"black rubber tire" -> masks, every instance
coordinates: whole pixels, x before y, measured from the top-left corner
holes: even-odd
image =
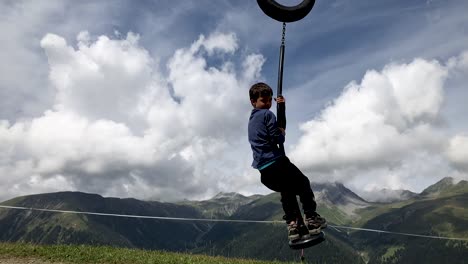
[[[289,241],[289,244],[290,248],[295,250],[302,249],[314,246],[323,242],[324,240],[325,242],[325,236],[323,232],[321,232],[317,235],[314,235],[307,238],[306,239],[302,238],[300,240],[293,242]]]
[[[256,0],[259,6],[265,14],[272,18],[281,22],[294,22],[300,20],[306,16],[312,9],[315,3],[315,0],[304,0],[299,4],[295,6],[285,6],[278,3],[274,0]]]

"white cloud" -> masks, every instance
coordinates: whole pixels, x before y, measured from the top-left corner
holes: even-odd
[[[453,172],[451,176],[457,179],[468,179],[468,131],[466,127],[467,120],[466,119],[466,101],[468,93],[468,89],[466,87],[468,72],[468,51],[464,51],[458,56],[450,58],[447,64],[452,82],[454,92],[447,104],[448,111],[447,118],[453,134],[451,138],[449,139],[443,152],[445,156],[457,171]]]
[[[83,32],[78,35],[78,50],[74,50],[63,38],[49,33],[42,39],[41,44],[46,53],[51,68],[49,76],[52,84],[57,90],[55,106],[56,110],[69,110],[94,120],[101,118],[127,123],[137,123],[142,117],[137,106],[139,99],[151,90],[152,78],[156,81],[157,75],[152,73],[153,61],[146,51],[138,46],[138,36],[130,32],[124,40],[112,40],[105,36],[100,36],[95,42],[91,43],[87,32]]]
[[[0,198],[32,193],[71,189],[116,196],[153,197],[162,199],[206,197],[221,190],[251,193],[268,191],[259,183],[258,172],[251,168],[251,151],[246,138],[246,123],[250,107],[246,90],[254,80],[276,80],[276,61],[281,27],[261,12],[255,2],[235,6],[224,3],[208,4],[217,11],[208,16],[193,3],[187,2],[153,10],[129,2],[72,4],[61,1],[19,1],[0,2],[0,28],[3,32],[0,75]],[[341,180],[355,189],[372,189],[376,187],[420,189],[445,176],[466,179],[468,174],[464,151],[468,126],[466,115],[468,51],[443,63],[447,57],[466,48],[465,15],[457,5],[444,5],[442,19],[421,25],[419,21],[425,12],[404,15],[400,23],[414,26],[382,28],[386,37],[377,42],[353,41],[339,47],[329,46],[329,34],[358,24],[362,19],[341,24],[333,23],[318,30],[306,30],[317,21],[334,20],[334,15],[324,10],[288,28],[286,92],[288,98],[288,145],[293,142],[292,160],[313,180],[324,179]],[[441,58],[441,62],[419,59],[407,64],[392,63],[380,71],[370,70],[359,83],[350,83],[340,96],[336,92],[349,80],[358,78],[366,68],[378,67],[391,60],[407,59],[416,57]],[[296,131],[295,122],[307,120],[323,105],[324,98],[337,98],[315,119],[303,124],[302,136]],[[267,76],[260,76],[265,57],[259,54],[246,54],[251,50],[259,50],[273,60]],[[324,49],[308,49],[311,43],[319,43]],[[95,36],[82,29],[109,35]],[[142,34],[125,33],[129,27]],[[343,39],[353,36],[341,33]],[[200,17],[209,19],[198,23]]]
[[[296,163],[310,175],[312,180],[335,180],[344,182],[359,189],[373,189],[377,186],[393,189],[407,188],[417,191],[431,183],[428,179],[436,180],[454,173],[447,160],[443,155],[449,136],[441,125],[441,110],[445,95],[444,85],[449,75],[450,66],[444,66],[437,62],[420,59],[416,59],[408,64],[389,64],[380,72],[373,70],[367,72],[360,83],[352,82],[343,90],[342,94],[324,109],[318,117],[301,125],[302,135],[296,145],[291,148],[291,156]],[[458,147],[449,151],[453,157],[458,157]]]
[[[152,198],[166,200],[207,197],[220,190],[237,190],[245,193],[266,192],[265,188],[259,188],[258,174],[250,168],[251,156],[245,136],[245,127],[250,107],[246,97],[247,87],[255,80],[261,79],[261,69],[265,59],[260,54],[249,54],[242,58],[239,73],[230,57],[235,55],[238,47],[237,38],[231,34],[214,33],[208,37],[201,36],[188,47],[177,50],[167,63],[168,75],[164,76],[158,68],[157,61],[139,43],[139,36],[129,32],[125,38],[113,39],[103,35],[95,39],[86,31],[78,33],[76,49],[63,38],[53,34],[46,34],[41,42],[50,64],[49,79],[56,92],[54,105],[41,116],[27,121],[9,122],[5,120],[0,123],[0,147],[4,150],[0,157],[0,172],[9,188],[4,190],[5,197],[31,193],[70,189],[123,197]],[[336,180],[344,182],[355,189],[372,190],[379,187],[393,189],[410,189],[417,191],[444,176],[466,177],[466,136],[459,134],[450,140],[441,123],[440,112],[444,102],[446,80],[454,75],[460,77],[465,70],[465,54],[448,60],[447,67],[435,61],[417,59],[407,64],[389,64],[380,72],[373,70],[367,72],[360,83],[351,82],[335,100],[324,109],[318,117],[301,125],[302,134],[297,145],[291,147],[291,157],[313,180]],[[210,56],[222,56],[220,64],[207,66]]]
[[[468,173],[468,136],[464,135],[456,135],[450,140],[446,155],[449,159],[454,165],[456,167],[462,171]]]
[[[247,99],[239,94],[244,94],[249,84],[258,77],[264,60],[261,55],[253,54],[247,55],[242,61],[241,71],[237,72],[229,56],[233,56],[238,46],[235,35],[216,33],[206,38],[202,36],[189,47],[177,50],[168,63],[168,77],[164,78],[147,51],[138,44],[139,36],[129,32],[126,38],[115,40],[103,35],[92,41],[88,32],[80,32],[76,49],[69,45],[63,37],[49,33],[40,41],[50,64],[49,78],[56,91],[54,107],[33,120],[13,123],[2,121],[0,128],[0,147],[7,150],[0,157],[0,170],[2,177],[8,179],[3,192],[5,197],[37,191],[51,191],[69,189],[93,192],[108,195],[168,200],[209,196],[220,189],[217,185],[230,185],[225,181],[238,182],[232,175],[245,169],[222,158],[237,155],[236,145],[246,132],[238,128],[245,126],[250,107]],[[207,55],[223,54],[224,58],[220,65],[207,67]],[[176,99],[171,96],[169,86],[173,89]]]
[[[197,42],[192,45],[191,50],[198,50],[202,44],[210,56],[211,54],[212,56],[214,52],[218,50],[224,53],[233,53],[238,47],[237,38],[234,33],[226,34],[221,33],[217,32],[212,34],[207,38],[201,35]]]
[[[409,147],[413,149],[431,142],[435,135],[429,127],[436,116],[442,102],[442,84],[446,74],[445,69],[436,62],[429,62],[422,60],[416,60],[409,64],[387,66],[381,73],[374,71],[367,72],[360,84],[354,82],[349,84],[338,98],[322,112],[319,117],[302,125],[301,129],[304,133],[291,155],[302,164],[311,169],[324,167],[328,169],[336,168],[341,165],[366,166],[377,164],[387,163],[392,160],[400,160],[399,155],[404,155]]]
[[[8,100],[0,100],[0,119],[6,119],[12,121],[22,118],[38,117],[53,104],[55,89],[47,84],[48,69],[46,57],[40,46],[40,39],[48,32],[53,32],[68,37],[74,35],[84,27],[92,31],[105,32],[105,27],[110,25],[107,21],[112,19],[113,14],[121,14],[121,12],[102,12],[103,9],[108,11],[120,8],[121,4],[112,3],[104,1],[94,3],[68,2],[59,0],[41,1],[32,1],[19,0],[15,1],[0,1],[0,29],[2,33],[0,37],[2,45],[0,51],[0,56],[2,63],[0,63],[0,98],[8,98]]]

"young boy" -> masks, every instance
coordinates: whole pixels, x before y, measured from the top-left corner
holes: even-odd
[[[316,204],[309,180],[285,155],[283,151],[279,149],[278,144],[285,142],[285,129],[277,126],[276,116],[269,110],[271,106],[273,93],[272,89],[265,83],[256,83],[251,87],[249,92],[251,104],[254,108],[251,113],[248,128],[248,135],[253,153],[253,159],[252,167],[259,170],[261,175],[261,182],[268,188],[281,194],[281,202],[285,214],[283,218],[286,222],[288,226],[288,239],[293,242],[301,238],[301,236],[306,234],[315,235],[320,233],[321,229],[326,228],[327,224],[325,219],[316,213]],[[305,224],[297,201],[296,195],[299,195],[302,205],[305,217]],[[278,103],[285,103],[284,97],[279,97],[274,99]]]

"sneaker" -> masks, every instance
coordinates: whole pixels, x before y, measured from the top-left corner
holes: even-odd
[[[325,218],[322,217],[318,214],[316,212],[314,216],[308,217],[305,219],[305,223],[307,227],[309,230],[309,234],[314,235],[316,235],[320,233],[321,231],[321,229],[325,229],[327,227],[327,223]]]
[[[306,225],[302,222],[303,223],[299,223],[298,226],[299,234],[301,239],[308,239],[310,237],[310,233]]]
[[[288,225],[287,227],[288,231],[288,237],[289,241],[295,241],[299,239],[300,239],[300,235],[298,226],[296,222],[295,221],[291,221]]]

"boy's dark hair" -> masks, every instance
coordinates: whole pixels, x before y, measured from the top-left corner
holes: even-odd
[[[251,100],[255,100],[256,101],[259,97],[268,96],[273,96],[273,91],[270,86],[269,87],[266,83],[260,82],[251,86],[250,90],[249,91],[249,95]]]

